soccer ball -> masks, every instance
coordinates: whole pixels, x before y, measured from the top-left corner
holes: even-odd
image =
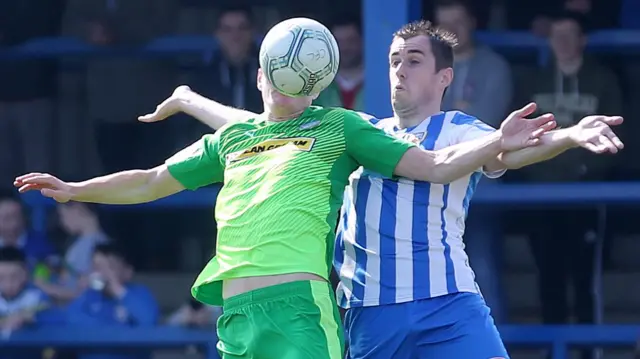
[[[269,30],[262,42],[260,50],[260,65],[268,80],[276,90],[285,95],[293,97],[311,96],[316,95],[328,87],[335,77],[338,70],[339,60],[339,52],[337,43],[334,37],[326,27],[317,21],[306,18],[292,18],[279,23]]]

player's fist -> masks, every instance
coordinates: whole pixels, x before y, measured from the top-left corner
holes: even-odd
[[[189,86],[181,85],[174,90],[171,96],[158,105],[153,113],[137,117],[140,122],[156,122],[161,121],[179,112],[180,112],[180,101],[183,100],[190,95],[192,91]]]
[[[624,119],[619,116],[611,116],[594,115],[585,117],[576,125],[570,129],[570,137],[577,145],[595,153],[616,153],[625,146],[623,143],[610,127],[622,124]]]
[[[39,173],[32,173],[17,177],[14,181],[14,186],[17,187],[19,192],[22,193],[35,190],[40,191],[41,194],[46,197],[52,198],[60,203],[68,202],[72,197],[72,187],[67,183],[49,174]]]
[[[545,133],[555,128],[556,124],[553,114],[545,114],[531,119],[527,118],[535,112],[537,107],[536,103],[530,103],[520,109],[513,112],[504,120],[500,127],[502,134],[502,150],[506,152],[513,151],[528,147],[537,145],[541,142],[540,137]]]

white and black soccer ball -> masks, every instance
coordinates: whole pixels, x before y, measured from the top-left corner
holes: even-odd
[[[279,23],[269,30],[262,42],[260,50],[260,65],[265,75],[274,88],[283,94],[293,97],[312,96],[318,94],[329,86],[338,71],[339,61],[339,50],[335,38],[325,26],[314,20],[306,18],[292,18]]]

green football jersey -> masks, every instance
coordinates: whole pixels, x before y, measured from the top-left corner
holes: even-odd
[[[207,304],[222,305],[222,280],[245,277],[286,274],[299,272],[316,274],[328,280],[333,256],[335,229],[345,187],[351,173],[361,166],[390,177],[399,161],[412,144],[388,135],[361,118],[357,113],[339,108],[310,107],[296,119],[279,122],[272,122],[260,117],[249,121],[225,126],[212,135],[206,135],[199,141],[167,160],[169,171],[185,188],[192,190],[217,182],[224,182],[216,201],[215,216],[218,226],[216,253],[196,280],[192,290],[194,297]]]

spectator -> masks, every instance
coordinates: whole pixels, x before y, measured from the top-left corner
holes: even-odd
[[[169,325],[186,327],[205,328],[213,328],[215,325],[218,318],[221,314],[221,308],[206,305],[192,298],[189,298],[188,302],[184,304],[179,308],[168,318],[167,322]]]
[[[549,35],[551,23],[555,13],[559,11],[567,11],[579,14],[583,17],[583,26],[589,30],[597,30],[615,28],[619,27],[620,23],[621,0],[565,0],[561,1],[553,0],[527,0],[532,2],[532,4],[526,4],[519,2],[514,2],[509,5],[513,7],[510,12],[512,16],[510,20],[519,28],[523,24],[528,25],[534,34],[545,37]],[[537,11],[531,20],[531,10],[534,5]],[[518,21],[520,26],[517,26]]]
[[[346,16],[335,21],[331,29],[338,43],[340,52],[340,66],[339,71],[333,83],[325,90],[320,95],[316,101],[316,104],[327,107],[342,107],[359,111],[364,111],[363,84],[364,77],[363,54],[363,45],[361,19],[355,16]]]
[[[190,82],[195,90],[226,105],[242,108],[253,112],[262,113],[262,99],[257,87],[258,51],[255,39],[255,33],[252,13],[249,8],[238,6],[230,6],[221,10],[215,30],[215,36],[219,43],[220,49],[206,66],[195,70],[191,77]],[[202,127],[202,132],[210,132]]]
[[[23,252],[16,248],[12,247],[0,248],[0,329],[5,333],[9,333],[35,321],[39,315],[48,305],[46,295],[39,289],[29,284],[26,258]]]
[[[573,282],[575,315],[579,323],[594,323],[593,270],[597,216],[594,210],[567,210],[560,212],[533,212],[525,218],[531,221],[529,232],[530,243],[539,272],[539,285],[543,322],[549,324],[565,324],[571,318],[567,293],[569,282]],[[536,71],[522,85],[524,95],[521,102],[536,101],[539,112],[553,112],[559,126],[569,127],[586,115],[595,113],[609,115],[621,114],[621,91],[616,78],[610,69],[585,56],[584,51],[586,41],[581,15],[564,12],[553,18],[551,25],[550,41],[554,62]],[[565,153],[552,160],[522,169],[519,173],[523,180],[535,182],[569,182],[590,180],[605,181],[616,163],[606,156],[593,156],[585,151],[577,150]],[[584,353],[584,358],[589,357],[589,353]]]
[[[67,312],[67,321],[69,325],[89,327],[94,326],[117,326],[130,327],[151,326],[156,324],[159,313],[157,302],[150,291],[145,287],[132,282],[134,271],[125,254],[117,247],[111,244],[100,244],[95,247],[93,258],[93,267],[94,271],[90,279],[90,287],[74,301],[69,306]],[[79,359],[118,359],[141,358],[137,356],[114,356],[106,354],[83,354]]]
[[[458,43],[454,50],[454,78],[443,99],[442,110],[460,110],[470,114],[495,127],[499,127],[501,121],[507,113],[512,99],[512,81],[510,67],[504,59],[485,46],[477,44],[473,41],[473,33],[476,27],[476,20],[470,4],[462,0],[450,0],[437,3],[435,10],[435,17],[438,24],[456,35]],[[504,321],[502,297],[503,293],[500,271],[502,262],[500,249],[502,235],[500,221],[500,214],[488,209],[477,211],[472,208],[467,225],[469,230],[465,232],[465,241],[470,261],[475,270],[476,278],[496,322]],[[486,186],[496,182],[480,181],[480,186]]]
[[[45,236],[37,233],[32,232],[27,229],[25,214],[22,205],[18,200],[11,198],[0,198],[0,248],[11,247],[17,248],[24,252],[27,263],[30,269],[35,271],[36,276],[43,278],[47,278],[49,274],[48,266],[51,260],[55,258],[55,253],[54,249]]]
[[[74,299],[85,288],[92,266],[93,253],[96,246],[109,240],[102,230],[97,214],[87,204],[78,202],[65,203],[58,206],[58,214],[62,226],[66,233],[73,237],[72,242],[66,251],[64,258],[64,264],[60,271],[60,276],[53,281],[36,281],[38,286],[53,299],[64,302]]]
[[[7,188],[16,174],[34,171],[52,171],[53,161],[52,132],[54,128],[54,99],[56,92],[56,79],[57,73],[56,62],[52,60],[32,59],[3,61],[0,71],[2,82],[0,89],[0,186]],[[39,37],[58,36],[64,2],[60,0],[21,0],[0,2],[0,47],[17,46]]]
[[[487,47],[477,44],[473,40],[473,34],[475,30],[475,19],[470,6],[463,0],[444,0],[436,4],[435,17],[438,25],[455,34],[458,40],[458,44],[454,49],[454,78],[452,83],[445,94],[443,102],[443,110],[459,110],[470,114],[495,127],[499,127],[501,121],[508,112],[508,108],[512,100],[512,84],[511,73],[508,63],[501,57]]]

